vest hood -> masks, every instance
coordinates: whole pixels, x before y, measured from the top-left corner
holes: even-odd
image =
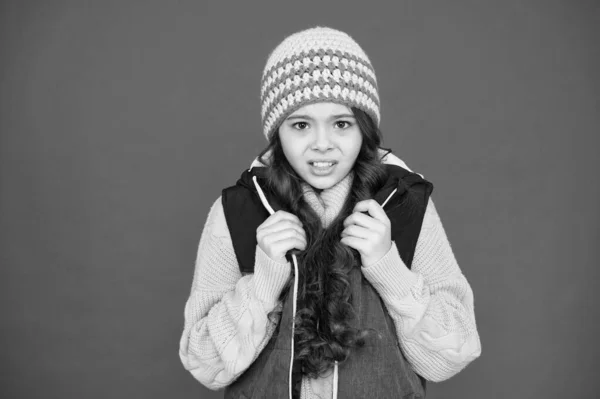
[[[251,164],[249,169],[243,173],[237,183],[249,189],[259,195],[264,206],[271,214],[283,208],[281,207],[275,195],[263,190],[264,185],[257,182],[265,178],[265,165],[256,157]],[[380,205],[384,206],[391,193],[397,188],[399,191],[395,192],[396,196],[402,194],[407,188],[405,185],[399,184],[399,180],[394,174],[390,174],[386,183],[374,197]],[[398,167],[419,176],[424,179],[422,174],[414,172],[407,166],[405,162],[395,155],[390,150],[389,152],[380,148],[379,155],[383,157],[382,162],[389,167]],[[270,156],[270,152],[264,155],[267,160]]]

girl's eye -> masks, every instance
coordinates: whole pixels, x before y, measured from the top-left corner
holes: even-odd
[[[303,130],[309,125],[305,122],[297,122],[292,125],[292,126],[300,130]]]
[[[347,121],[337,121],[336,123],[337,127],[343,129],[347,128],[351,126],[351,123]]]

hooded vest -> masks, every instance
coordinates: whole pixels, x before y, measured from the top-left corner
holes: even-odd
[[[357,316],[350,324],[358,328],[372,328],[380,332],[379,337],[370,335],[363,347],[354,349],[346,361],[339,364],[337,394],[339,399],[354,398],[425,398],[426,381],[412,370],[399,345],[393,320],[389,315],[382,299],[361,272],[360,267],[354,267],[349,274],[352,296],[352,305]],[[396,165],[386,164],[387,181],[373,197],[383,208],[391,222],[391,235],[406,266],[410,268],[421,228],[427,203],[434,186],[420,175]],[[267,190],[264,180],[265,167],[255,167],[243,172],[236,185],[223,189],[222,200],[226,220],[241,273],[253,273],[256,244],[256,230],[270,215],[260,197],[253,179],[260,185],[262,193],[274,211],[283,209],[274,194]],[[248,369],[226,388],[224,398],[288,398],[292,331],[293,314],[292,295],[288,295],[284,302],[280,321],[269,342]]]

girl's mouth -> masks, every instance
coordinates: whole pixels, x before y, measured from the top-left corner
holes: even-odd
[[[332,161],[313,161],[309,162],[309,164],[311,166],[311,170],[314,175],[322,176],[330,174],[334,169],[337,163],[338,162]]]

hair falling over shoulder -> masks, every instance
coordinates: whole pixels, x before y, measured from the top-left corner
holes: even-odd
[[[352,304],[349,277],[350,270],[359,264],[360,256],[357,251],[342,244],[340,238],[345,218],[350,215],[355,204],[371,197],[386,182],[386,171],[378,152],[382,140],[381,133],[370,117],[364,111],[351,107],[363,136],[362,146],[353,169],[355,174],[350,192],[338,216],[327,228],[323,228],[318,216],[303,198],[300,178],[288,162],[283,152],[278,133],[273,134],[268,146],[259,155],[261,162],[266,166],[267,187],[277,196],[285,210],[296,215],[302,221],[307,237],[307,248],[297,254],[299,266],[299,279],[295,334],[295,361],[299,363],[302,374],[314,378],[324,375],[333,365],[335,361],[342,362],[349,357],[352,348],[364,346],[366,336],[374,331],[366,329],[360,330],[350,326],[355,314]],[[290,290],[290,280],[282,292],[280,299],[285,299]],[[263,159],[269,151],[271,157]]]

